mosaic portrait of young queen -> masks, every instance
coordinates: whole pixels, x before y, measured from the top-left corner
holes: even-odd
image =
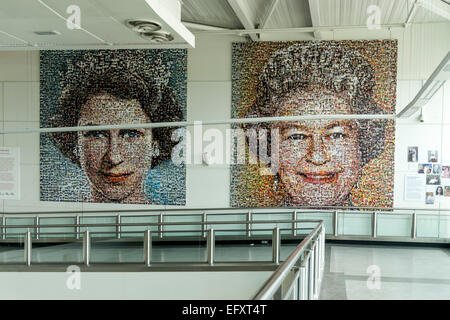
[[[90,50],[68,51],[42,51],[40,57],[40,117],[41,127],[87,127],[91,126],[138,125],[159,122],[184,121],[186,117],[186,50],[182,49],[158,50]],[[171,160],[171,152],[176,143],[171,138],[174,127],[148,128],[130,128],[54,132],[50,134],[41,134],[40,163],[40,193],[42,201],[73,201],[107,203],[179,205],[185,205],[185,166],[175,166]]]

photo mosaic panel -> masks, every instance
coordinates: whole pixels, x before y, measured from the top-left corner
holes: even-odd
[[[40,51],[40,126],[44,128],[106,125],[137,124],[160,122],[186,121],[186,105],[187,49],[158,49],[154,50],[114,50]],[[171,153],[177,142],[171,140],[173,128],[135,128],[108,130],[93,130],[49,133],[40,135],[40,200],[46,201],[102,202],[171,205],[185,205],[185,167],[172,164]]]
[[[245,163],[236,161],[236,150],[232,161],[231,178],[231,207],[306,207],[350,206],[393,207],[394,155],[395,120],[376,119],[372,120],[354,120],[332,119],[326,117],[335,114],[395,114],[397,40],[379,40],[374,41],[325,41],[233,43],[232,60],[232,118],[278,117],[287,116],[317,116],[311,120],[256,123],[234,126],[245,133]]]

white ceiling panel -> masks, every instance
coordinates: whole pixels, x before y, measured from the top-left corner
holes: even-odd
[[[450,22],[450,5],[445,5],[443,1],[436,0],[432,0],[427,4],[434,4],[429,7],[419,6],[417,12],[412,21],[414,23],[440,22],[444,22],[446,21]],[[442,14],[443,13],[447,16],[445,18]],[[439,12],[442,13],[440,16]]]
[[[192,47],[193,35],[181,24],[179,11],[170,11],[157,0],[129,0],[125,1],[119,0],[0,0],[0,43],[1,49],[8,49],[7,45],[11,43],[15,45],[20,44],[31,49],[42,48],[58,48],[92,46],[112,47],[119,46],[131,46],[135,44],[139,47],[146,44],[150,47],[164,47],[165,44],[153,43],[141,37],[126,25],[126,21],[130,19],[143,19],[156,21],[161,25],[163,30],[171,33],[174,39],[166,44],[170,47]],[[81,15],[81,29],[68,29],[66,19],[71,16],[73,12],[67,12],[68,7],[74,5],[79,6]],[[35,31],[57,31],[58,35],[36,35]],[[185,36],[191,36],[190,40]],[[24,41],[19,41],[15,37]]]
[[[278,3],[271,17],[266,24],[266,28],[279,28],[302,27],[307,27],[311,26],[311,19],[309,9],[308,0],[282,0],[278,2]]]
[[[233,29],[241,29],[243,27],[239,20],[234,13],[234,12],[226,0],[183,0],[182,5],[182,21],[191,22],[207,25]]]
[[[35,49],[42,45],[54,44],[55,49],[59,46],[81,46],[108,47],[135,46],[163,47],[168,45],[157,46],[142,38],[126,26],[126,20],[134,19],[158,20],[162,25],[164,30],[170,31],[174,36],[171,47],[188,47],[182,30],[188,31],[179,20],[180,12],[174,9],[168,13],[177,18],[178,27],[174,28],[172,22],[163,21],[155,8],[155,4],[167,5],[169,0],[0,0],[0,49],[8,50],[8,45],[15,49],[18,45],[28,49]],[[245,23],[250,30],[252,25],[256,28],[264,22],[270,10],[271,13],[265,24],[263,29],[283,29],[309,27],[313,26],[310,6],[311,2],[314,13],[314,27],[365,26],[369,15],[367,11],[369,6],[374,5],[380,10],[380,24],[404,24],[410,15],[412,24],[440,22],[449,21],[445,17],[446,11],[450,17],[450,6],[442,0],[417,0],[418,5],[412,14],[415,0],[236,0],[246,17]],[[245,28],[232,8],[228,0],[182,0],[181,5],[181,21],[200,25],[204,25],[237,30]],[[81,30],[71,30],[67,28],[65,19],[72,14],[66,11],[69,5],[78,5],[81,11]],[[283,32],[264,32],[260,34],[260,40],[269,39],[274,41],[298,38],[293,30],[283,30]],[[43,36],[36,35],[34,31],[58,31],[59,35]],[[424,4],[433,4],[441,13],[424,8]],[[313,32],[300,35],[301,38],[312,38]],[[228,30],[218,30],[217,37],[222,32],[231,32]],[[180,25],[183,29],[177,29]]]
[[[94,44],[101,43],[98,39],[81,30],[69,30],[66,26],[65,21],[53,18],[51,19],[2,19],[0,22],[0,29],[26,41],[31,44],[42,43],[71,43],[75,45],[80,44]],[[60,35],[41,36],[34,33],[36,31],[52,31],[54,30],[58,31]]]
[[[4,32],[0,32],[0,46],[13,46],[11,47],[18,46],[23,46],[24,44],[24,42],[16,38],[15,38]]]
[[[385,24],[404,23],[408,15],[408,3],[412,1],[406,0],[316,0],[319,1],[320,13],[320,24],[323,26],[361,26],[365,25],[370,14],[373,13],[368,12],[368,8],[374,5],[379,8],[380,16],[380,24]],[[413,5],[409,5],[409,9],[411,9]]]

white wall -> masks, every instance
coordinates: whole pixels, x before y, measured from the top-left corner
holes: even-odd
[[[226,272],[215,271],[211,272],[79,272],[79,282],[74,280],[74,273],[56,272],[0,272],[0,278],[2,285],[0,289],[0,298],[9,300],[16,299],[41,299],[45,300],[64,299],[76,300],[81,299],[144,300],[249,300],[261,288],[272,272],[263,271],[259,272]],[[80,283],[80,289],[68,289],[66,284],[68,280],[70,284]]]
[[[196,38],[196,49],[188,49],[188,120],[230,119],[231,111],[231,42],[244,40],[241,36],[204,36]],[[20,51],[14,52],[0,51],[0,129],[11,129],[39,127],[39,53],[35,51]],[[450,48],[450,23],[445,24],[413,25],[406,30],[396,29],[382,36],[399,39],[398,66],[398,89],[397,110],[401,109],[407,104],[420,88],[422,81],[426,79]],[[405,174],[410,173],[406,160],[406,151],[408,146],[418,145],[421,150],[436,149],[450,165],[450,150],[445,145],[450,132],[449,83],[426,108],[433,122],[420,124],[410,120],[398,121],[396,129],[395,173],[394,205],[398,207],[429,207],[422,203],[408,203],[403,200],[403,180]],[[26,211],[80,210],[117,208],[144,208],[140,206],[77,203],[39,202],[39,136],[35,134],[19,134],[15,135],[3,135],[0,141],[3,146],[17,146],[21,148],[21,200],[0,201],[0,209],[5,212]],[[226,165],[217,166],[191,165],[187,167],[187,208],[210,207],[229,207],[230,171]],[[348,34],[342,33],[333,35],[335,39],[361,38],[359,34]],[[446,199],[435,204],[434,207],[450,208],[450,202]],[[220,126],[220,130],[225,130],[228,126]],[[157,208],[157,206],[144,206],[148,208]]]

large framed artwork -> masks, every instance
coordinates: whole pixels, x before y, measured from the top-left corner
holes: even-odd
[[[155,50],[91,50],[69,51],[40,51],[40,124],[42,128],[60,127],[61,132],[44,133],[40,137],[40,200],[45,201],[62,201],[178,205],[185,205],[185,166],[172,164],[171,153],[176,143],[171,140],[174,127],[152,128],[101,128],[97,130],[89,130],[89,126],[107,126],[179,121],[186,120],[186,59],[187,53],[185,49]],[[65,127],[87,127],[84,131],[64,131]]]
[[[232,51],[232,118],[249,118],[299,116],[298,121],[273,121],[235,125],[235,130],[245,143],[235,142],[234,158],[231,170],[231,207],[323,207],[351,206],[364,207],[393,207],[395,121],[391,119],[380,119],[379,115],[395,115],[397,40],[377,40],[372,41],[323,41],[234,43]],[[349,119],[348,115],[376,115],[376,119]]]

